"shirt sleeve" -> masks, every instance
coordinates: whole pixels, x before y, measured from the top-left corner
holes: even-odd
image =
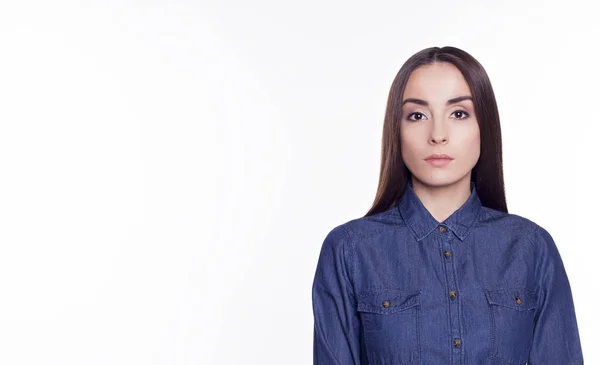
[[[536,268],[538,284],[540,291],[540,306],[536,315],[533,339],[528,365],[583,365],[583,358],[573,299],[569,281],[560,254],[552,237],[544,228],[537,226],[533,235],[533,243],[537,247],[538,261]]]
[[[312,288],[312,297],[314,321],[313,360],[313,365],[343,365],[360,364],[360,327],[358,315],[356,308],[356,299],[351,278],[351,262],[348,258],[347,238],[348,234],[345,228],[341,226],[337,226],[327,234],[321,248]]]

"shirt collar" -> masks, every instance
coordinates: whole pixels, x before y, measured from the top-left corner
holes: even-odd
[[[412,185],[412,181],[409,179],[404,192],[398,205],[399,212],[407,226],[412,230],[417,240],[420,241],[440,226],[444,226],[449,229],[462,241],[466,236],[470,228],[477,220],[481,211],[482,207],[474,182],[470,182],[470,186],[471,194],[465,203],[442,222],[438,222],[429,212],[424,206],[415,192]]]

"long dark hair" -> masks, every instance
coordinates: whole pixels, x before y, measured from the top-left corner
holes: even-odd
[[[398,204],[410,177],[410,172],[402,160],[400,136],[400,120],[402,113],[401,102],[408,79],[412,72],[420,66],[432,64],[434,62],[447,62],[453,64],[462,74],[470,88],[476,116],[480,130],[480,156],[471,173],[471,182],[474,183],[483,206],[501,211],[507,212],[503,174],[501,130],[498,110],[493,89],[487,74],[482,65],[468,53],[455,47],[447,46],[445,47],[433,47],[422,50],[410,57],[399,70],[390,88],[384,120],[379,181],[374,203],[364,217],[384,211]]]

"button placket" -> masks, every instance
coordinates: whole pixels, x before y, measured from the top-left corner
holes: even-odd
[[[444,267],[444,272],[446,277],[449,312],[450,318],[449,317],[451,335],[452,340],[451,344],[453,351],[452,351],[454,359],[452,363],[460,361],[462,349],[460,314],[460,302],[458,299],[458,292],[457,283],[458,279],[455,274],[454,262],[453,258],[456,251],[451,249],[453,239],[455,238],[447,228],[441,225],[437,228],[440,233],[441,247],[443,257],[442,260],[442,264]]]

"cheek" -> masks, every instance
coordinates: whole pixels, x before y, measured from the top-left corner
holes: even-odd
[[[413,156],[417,154],[417,143],[414,142],[418,140],[414,133],[411,133],[411,131],[404,131],[401,135],[401,150],[402,156],[404,160],[410,160]]]
[[[426,137],[430,132],[428,126],[424,121],[416,122],[410,122],[405,121],[401,122],[400,131],[401,141],[411,141],[417,140],[420,138]]]
[[[470,159],[475,161],[479,158],[480,152],[480,136],[479,129],[478,128],[471,130],[465,134],[462,145],[465,146],[464,153]]]

